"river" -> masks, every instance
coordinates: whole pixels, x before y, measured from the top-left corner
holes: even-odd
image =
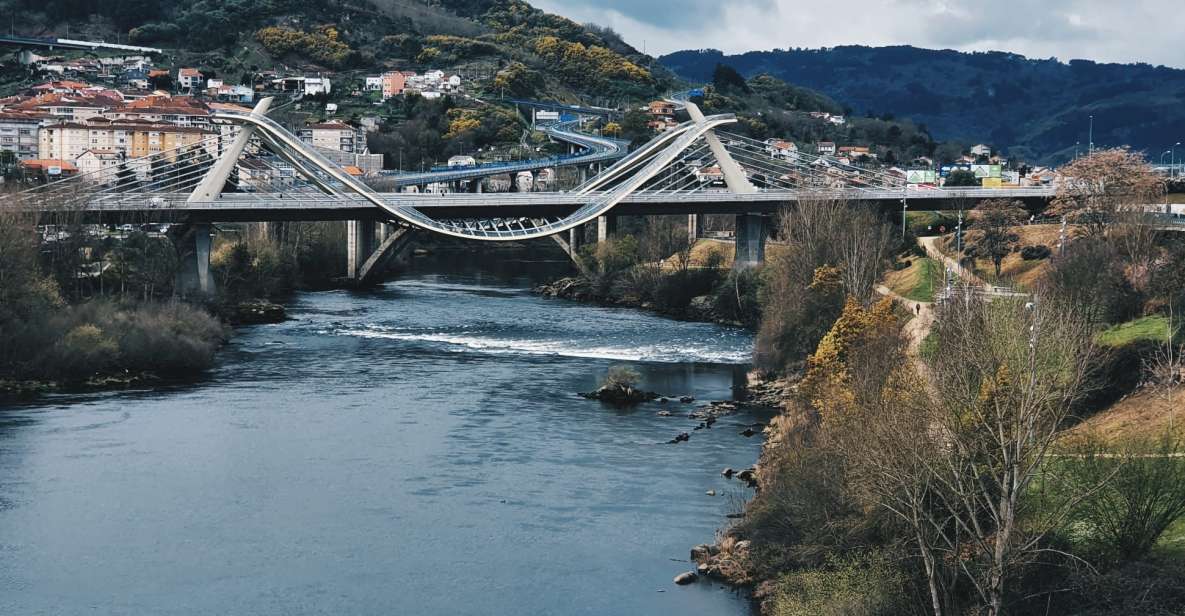
[[[749,333],[707,324],[676,322],[640,312],[541,299],[530,293],[532,278],[452,267],[418,269],[370,293],[338,291],[300,294],[289,305],[289,322],[240,329],[211,373],[197,382],[135,391],[58,395],[0,407],[0,614],[565,614],[748,615],[748,598],[709,581],[676,588],[671,577],[689,568],[688,549],[711,538],[749,492],[720,476],[722,467],[748,468],[758,456],[760,442],[737,433],[758,418],[744,414],[723,418],[712,429],[696,431],[686,417],[660,417],[658,402],[620,411],[580,398],[612,364],[629,363],[642,374],[646,389],[705,400],[730,399],[753,344]],[[684,430],[693,433],[689,443],[665,444]],[[684,413],[695,405],[667,404]]]

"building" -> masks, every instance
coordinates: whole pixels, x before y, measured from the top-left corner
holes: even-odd
[[[365,85],[364,89],[367,91],[383,91],[384,76],[380,75],[381,76],[367,76],[365,79]]]
[[[75,166],[82,175],[108,182],[112,181],[116,176],[116,169],[126,158],[125,153],[112,149],[93,148],[86,151],[75,160]]]
[[[766,152],[775,158],[779,158],[787,160],[791,160],[796,158],[798,153],[798,149],[795,143],[789,141],[776,139],[770,139],[766,141]]]
[[[309,96],[324,94],[329,94],[331,91],[331,86],[330,79],[321,77],[310,77],[304,79],[303,88],[304,95]]]
[[[211,85],[215,80],[210,80],[207,85],[206,94],[213,99],[224,102],[251,103],[254,99],[254,90],[250,87],[238,85],[227,85],[220,83],[217,86]]]
[[[75,161],[88,150],[110,150],[121,153],[128,158],[139,158],[162,152],[173,151],[181,147],[195,145],[219,133],[206,128],[188,127],[142,121],[116,120],[105,118],[91,118],[81,122],[66,122],[43,126],[39,132],[39,158]],[[212,155],[217,153],[217,144],[211,140],[204,143],[206,148]]]
[[[668,117],[673,118],[675,114],[675,104],[665,101],[654,101],[648,104],[648,112],[652,117],[659,118],[664,118]]]
[[[364,146],[364,136],[359,135],[360,131],[346,123],[335,120],[323,123],[309,125],[297,131],[297,136],[303,141],[319,148],[347,152],[355,152],[361,150],[360,146]]]
[[[64,176],[75,175],[78,171],[77,167],[70,161],[57,159],[32,159],[30,160],[23,160],[20,164],[27,176],[34,177],[44,181],[56,180]]]
[[[59,119],[76,121],[99,116],[109,109],[123,104],[122,95],[114,91],[106,91],[98,94],[80,95],[72,95],[53,93],[44,94],[21,100],[11,105],[6,105],[5,110],[52,115]]]
[[[338,165],[357,167],[365,175],[377,173],[383,169],[384,158],[382,154],[370,154],[366,142],[366,134],[361,128],[357,128],[340,121],[335,120],[307,126],[296,132],[299,139],[320,149],[322,155]]]
[[[857,159],[861,157],[876,158],[876,156],[868,146],[844,146],[838,148],[837,152],[840,156],[844,156],[853,159]]]
[[[381,89],[383,101],[403,93],[406,87],[407,74],[399,71],[385,72],[381,77]]]
[[[971,155],[976,157],[983,156],[991,156],[991,147],[987,145],[983,144],[977,144],[970,149]]]
[[[828,141],[824,141],[817,144],[817,152],[821,155],[832,155],[836,154],[837,148],[836,143]]]
[[[204,77],[197,69],[189,68],[181,68],[178,72],[178,85],[182,88],[188,89],[192,92],[202,88],[204,81]]]
[[[43,121],[45,116],[38,114],[29,114],[6,112],[0,112],[0,150],[14,153],[19,160],[30,160],[38,158],[39,142],[39,128]]]

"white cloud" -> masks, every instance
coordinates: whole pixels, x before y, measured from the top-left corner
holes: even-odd
[[[1063,60],[1082,58],[1112,62],[1145,62],[1185,68],[1185,10],[1178,0],[1008,0],[994,3],[971,3],[952,0],[848,0],[841,2],[790,0],[699,0],[655,2],[646,0],[534,0],[535,6],[583,22],[592,22],[615,28],[632,44],[654,55],[685,49],[716,48],[729,53],[791,47],[824,47],[849,44],[878,45],[910,44],[919,47],[1009,51],[1037,58],[1057,57]]]

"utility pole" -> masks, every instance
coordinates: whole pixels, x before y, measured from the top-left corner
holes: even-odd
[[[1093,155],[1093,145],[1094,147],[1093,138],[1093,115],[1088,116],[1090,120],[1089,135],[1089,151],[1090,155]]]
[[[1064,251],[1066,236],[1067,224],[1067,220],[1065,216],[1063,216],[1061,221],[1061,225],[1059,234],[1058,249],[1059,256],[1063,255]]]
[[[903,188],[903,196],[901,200],[902,206],[902,239],[904,242],[906,238],[907,220],[906,212],[907,210],[907,193],[906,195],[907,188]]]

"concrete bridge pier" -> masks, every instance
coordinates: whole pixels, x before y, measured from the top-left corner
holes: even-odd
[[[734,269],[738,270],[761,265],[764,261],[764,255],[767,232],[767,216],[755,213],[736,215],[736,235]]]
[[[215,291],[214,279],[210,268],[210,261],[212,246],[213,226],[207,223],[200,223],[175,227],[173,238],[178,255],[178,270],[175,290],[177,294],[184,296],[212,296]]]
[[[704,235],[704,218],[702,215],[694,214],[688,214],[688,236],[689,242],[693,244]]]
[[[347,277],[352,280],[359,280],[362,267],[365,262],[374,252],[376,245],[375,237],[376,229],[376,222],[372,220],[353,220],[347,222]]]
[[[386,222],[366,221],[348,221],[348,250],[347,278],[358,286],[366,286],[380,282],[383,274],[391,262],[409,246],[413,235],[411,229]]]
[[[617,216],[612,214],[607,214],[597,217],[597,242],[602,243],[612,238],[617,233]]]

